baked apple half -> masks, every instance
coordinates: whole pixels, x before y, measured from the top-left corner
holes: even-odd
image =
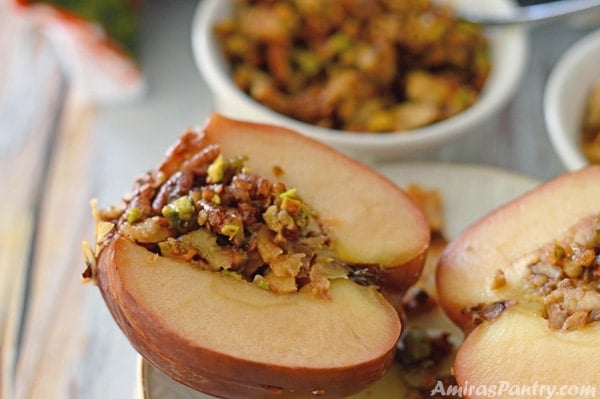
[[[467,397],[483,397],[493,389],[506,389],[500,397],[539,397],[543,385],[552,390],[567,386],[600,390],[600,375],[596,361],[600,356],[600,165],[561,176],[540,186],[491,213],[468,228],[447,247],[440,259],[437,270],[437,287],[441,304],[449,316],[468,334],[456,357],[454,369],[458,383],[470,387]],[[516,389],[529,389],[529,394],[518,394]]]
[[[172,378],[199,391],[225,398],[343,397],[359,391],[379,379],[390,366],[402,326],[399,314],[387,298],[396,298],[417,279],[421,271],[429,240],[429,229],[423,214],[400,188],[372,170],[314,140],[282,128],[231,120],[215,114],[200,132],[187,131],[169,151],[161,166],[139,178],[121,206],[98,211],[96,252],[87,251],[88,267],[83,276],[96,281],[111,313],[134,347],[152,364]]]

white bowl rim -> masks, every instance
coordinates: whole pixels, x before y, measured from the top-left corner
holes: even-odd
[[[562,91],[572,72],[582,61],[592,53],[600,54],[600,29],[597,29],[578,40],[563,54],[553,68],[546,84],[543,103],[544,109],[544,117],[548,134],[552,144],[558,156],[568,170],[577,170],[590,164],[585,157],[579,144],[574,140],[578,133],[574,131],[575,137],[568,137],[567,130],[560,111]],[[597,76],[600,80],[600,70]]]
[[[209,31],[212,26],[211,17],[220,6],[226,2],[222,0],[203,0],[196,9],[192,28],[192,44],[195,62],[215,96],[234,98],[238,102],[242,102],[255,113],[264,115],[283,126],[288,126],[314,138],[326,141],[332,144],[363,146],[382,149],[394,145],[402,145],[408,149],[419,150],[439,144],[460,135],[505,105],[517,89],[526,65],[528,49],[528,38],[526,29],[515,27],[505,28],[500,32],[491,32],[492,36],[499,33],[507,36],[511,41],[511,62],[507,63],[509,67],[503,69],[501,78],[493,81],[495,92],[490,96],[489,91],[490,86],[485,87],[479,100],[469,108],[450,118],[431,125],[412,130],[379,134],[356,132],[334,131],[305,123],[278,113],[252,99],[240,90],[231,80],[226,72],[215,63],[205,61],[213,59],[210,39],[213,34]],[[512,0],[500,0],[505,7],[517,7]],[[498,72],[492,68],[490,79]]]

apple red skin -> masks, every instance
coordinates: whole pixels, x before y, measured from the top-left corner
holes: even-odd
[[[323,369],[274,365],[240,359],[201,346],[182,337],[163,323],[148,309],[141,306],[122,283],[118,269],[123,266],[119,256],[125,238],[116,238],[100,251],[97,262],[96,280],[106,303],[115,320],[136,349],[153,365],[175,380],[198,390],[218,397],[229,398],[302,398],[310,397],[342,398],[362,390],[382,377],[393,361],[395,350],[394,339],[387,351],[368,361],[358,364]],[[319,156],[334,156],[341,167],[362,168],[377,185],[387,186],[410,211],[414,229],[413,245],[407,253],[378,263],[383,280],[382,291],[392,302],[400,297],[401,293],[418,279],[422,269],[429,242],[429,229],[423,216],[405,194],[390,181],[352,160],[314,140],[302,136],[304,141],[315,147]],[[296,137],[297,133],[268,125],[248,124],[213,115],[204,130],[206,143],[218,143],[227,157],[229,151],[245,152],[235,143],[224,143],[220,134],[223,129],[244,131],[254,135],[270,134],[274,137]],[[398,336],[402,326],[398,318]]]

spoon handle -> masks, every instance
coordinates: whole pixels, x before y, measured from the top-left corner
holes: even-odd
[[[553,2],[533,5],[516,8],[510,13],[499,15],[492,15],[465,11],[460,13],[460,18],[472,22],[484,25],[495,26],[503,26],[550,22],[582,12],[594,9],[600,7],[600,0],[562,0]]]

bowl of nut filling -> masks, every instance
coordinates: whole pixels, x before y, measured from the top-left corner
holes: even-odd
[[[280,1],[262,0],[205,0],[200,3],[193,20],[192,41],[196,64],[212,94],[215,108],[220,113],[237,118],[285,126],[322,141],[354,157],[367,161],[398,159],[440,146],[468,132],[475,132],[507,103],[517,88],[526,61],[527,37],[522,28],[512,27],[493,31],[457,18],[456,10],[462,7],[478,7],[503,13],[516,6],[509,0],[482,0],[476,3],[454,0],[450,3],[426,0],[414,2],[378,0],[369,1],[335,0],[324,2],[309,0]]]
[[[600,56],[600,29],[582,38],[564,53],[554,67],[549,77],[544,94],[544,113],[547,131],[556,153],[567,170],[577,170],[591,163],[600,163],[600,71],[598,67],[598,60]]]

